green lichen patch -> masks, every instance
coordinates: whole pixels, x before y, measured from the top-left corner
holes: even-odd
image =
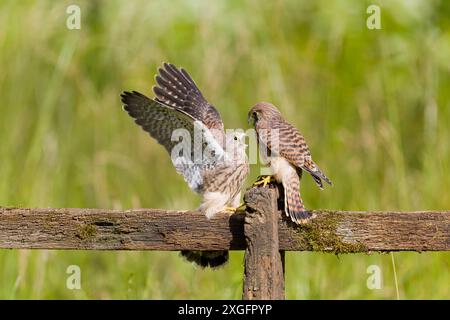
[[[345,242],[337,233],[337,229],[339,225],[341,218],[338,214],[331,212],[327,212],[325,213],[320,213],[319,216],[313,219],[309,222],[296,228],[296,232],[299,236],[299,240],[302,246],[306,246],[308,250],[324,252],[331,252],[336,254],[362,252],[367,252],[368,248],[362,243],[357,243]]]
[[[80,228],[76,234],[77,237],[82,240],[86,240],[90,239],[94,237],[97,231],[97,230],[96,226],[89,224],[88,224],[80,227]]]

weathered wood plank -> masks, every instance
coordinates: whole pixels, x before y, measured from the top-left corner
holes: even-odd
[[[182,250],[186,249],[201,250],[242,250],[246,247],[244,233],[244,214],[231,215],[219,213],[216,218],[208,220],[198,212],[190,211],[170,211],[151,209],[140,209],[124,211],[100,209],[48,209],[0,208],[0,248],[73,249],[119,250]],[[439,251],[450,250],[450,211],[390,212],[315,211],[318,216],[310,225],[297,227],[280,214],[279,227],[279,240],[280,250],[319,250],[343,252],[384,251],[410,250],[415,251]]]
[[[245,194],[245,201],[247,205],[247,213],[245,217],[244,230],[247,246],[245,252],[245,268],[244,273],[243,296],[243,300],[281,300],[285,298],[284,287],[284,255],[280,254],[279,247],[278,224],[277,199],[278,195],[276,189],[268,188],[260,188]]]

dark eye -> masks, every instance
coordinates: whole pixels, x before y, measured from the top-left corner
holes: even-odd
[[[257,112],[255,112],[257,111],[253,112],[253,116],[256,120],[257,118]]]
[[[236,141],[239,139],[235,136],[234,139]]]

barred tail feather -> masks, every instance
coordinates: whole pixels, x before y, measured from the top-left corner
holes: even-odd
[[[289,216],[292,221],[297,224],[303,224],[313,217],[313,215],[305,209],[304,205],[299,193],[300,181],[299,177],[295,172],[287,177],[287,181],[283,181],[284,194],[285,202],[285,211],[287,216]]]
[[[188,261],[196,264],[203,268],[209,267],[212,268],[216,268],[224,265],[229,259],[229,255],[228,251],[193,251],[185,250],[181,251],[181,255]]]

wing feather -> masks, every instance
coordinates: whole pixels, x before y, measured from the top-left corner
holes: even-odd
[[[186,70],[177,68],[174,64],[164,63],[162,67],[158,69],[159,75],[156,76],[157,86],[152,88],[156,96],[156,100],[165,104],[169,105],[190,115],[195,119],[204,123],[207,128],[214,131],[214,135],[219,142],[224,146],[224,139],[225,135],[223,122],[217,109],[206,100],[194,81],[189,75]]]
[[[180,173],[193,191],[198,192],[202,192],[203,186],[203,175],[205,171],[214,166],[220,161],[225,154],[222,147],[218,143],[203,123],[195,119],[190,115],[183,111],[167,105],[158,101],[153,100],[138,92],[135,91],[131,92],[124,92],[121,96],[125,111],[127,111],[130,116],[135,119],[135,123],[142,127],[152,137],[167,150],[178,173]],[[184,130],[175,131],[179,128]]]

